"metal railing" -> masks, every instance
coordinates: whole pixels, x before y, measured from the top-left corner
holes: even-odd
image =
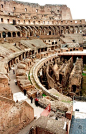
[[[86,101],[86,97],[82,96],[73,96],[73,100],[82,101]]]

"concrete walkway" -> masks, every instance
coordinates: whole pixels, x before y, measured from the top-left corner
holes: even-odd
[[[72,117],[71,125],[70,129],[70,133],[68,134],[86,134],[86,102],[80,101],[78,101],[74,100],[73,103],[73,109],[74,115]]]
[[[18,85],[15,84],[16,79],[16,75],[14,73],[13,75],[13,70],[10,70],[9,75],[10,79],[9,84],[10,82],[10,87],[12,91],[13,95],[13,99],[16,103],[17,99],[20,103],[20,101],[24,101],[24,100],[31,105],[34,109],[34,116],[37,118],[39,118],[41,113],[42,113],[44,109],[39,107],[40,106],[36,107],[33,99],[33,103],[31,103],[30,99],[26,96],[28,95],[24,96],[24,94],[20,89],[18,86]],[[28,126],[24,128],[24,129],[19,132],[19,134],[21,133],[22,134],[26,134],[29,129],[29,124]],[[16,64],[13,68],[16,70]]]

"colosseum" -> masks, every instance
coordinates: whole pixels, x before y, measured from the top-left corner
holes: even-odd
[[[47,4],[43,6],[33,3],[21,2],[13,0],[0,0],[0,134],[70,134],[70,129],[73,113],[73,104],[74,98],[82,99],[82,96],[85,100],[86,93],[85,89],[86,77],[86,50],[86,24],[85,19],[73,20],[70,9],[67,5],[55,5]],[[80,124],[78,128],[81,128]]]

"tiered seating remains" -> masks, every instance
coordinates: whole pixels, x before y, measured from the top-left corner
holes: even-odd
[[[16,75],[17,83],[21,90],[24,92],[25,89],[28,95],[28,97],[31,97],[31,95],[34,99],[36,97],[37,91],[33,85],[32,84],[30,80],[30,75],[29,77],[30,73],[30,70],[32,67],[34,63],[32,59],[25,59],[25,60],[20,62],[20,64],[19,62],[17,66]]]

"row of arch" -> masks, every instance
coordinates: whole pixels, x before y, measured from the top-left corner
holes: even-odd
[[[35,54],[47,51],[47,48],[41,48],[37,50],[38,51],[32,50],[24,52],[16,57],[12,58],[8,63],[8,68],[7,72],[10,70],[12,65],[17,63],[22,60],[26,58],[31,58],[32,59],[37,55]]]
[[[83,33],[83,29],[86,28],[86,25],[83,26],[83,25],[76,26],[78,25],[72,26],[55,26],[57,25],[53,26],[55,25],[51,26],[42,26],[44,25],[40,26],[27,26],[29,25],[25,26],[23,26],[19,25],[21,26],[16,26],[17,30],[18,29],[20,30],[16,32],[12,31],[14,32],[7,31],[9,32],[2,31],[4,32],[0,32],[0,38],[11,37],[21,37],[19,36],[24,37],[36,36],[45,35],[57,35],[66,34]]]
[[[8,32],[2,31],[4,32],[0,33],[0,38],[13,37],[20,37],[20,32]]]
[[[55,26],[57,25],[53,26],[55,25],[51,26],[43,26],[45,25],[37,26],[27,26],[29,25],[25,26],[23,26],[19,25],[21,26],[16,26],[20,31],[21,29],[22,36],[27,37],[32,36],[47,35],[55,35],[68,34],[83,33],[83,29],[86,28],[86,25],[77,25],[71,26],[73,25],[67,26]]]
[[[31,17],[28,18],[30,19],[21,19],[19,18],[13,19],[10,17],[11,13],[9,11],[8,16],[9,14],[9,18],[2,18],[4,17],[0,18],[2,24],[4,22],[5,23],[6,21],[9,25],[10,23],[14,25],[18,24],[27,25],[72,25],[76,24],[74,25],[78,24],[82,24],[80,25],[85,24],[85,20],[84,19],[80,20],[61,20],[61,16],[56,17],[58,18],[58,20],[54,20],[46,18],[48,19],[46,20],[45,21],[43,15],[41,16],[43,17],[40,21],[40,19],[36,19],[35,21],[34,17],[35,19],[35,16]],[[15,11],[15,6],[14,9]],[[59,13],[58,15],[60,15]],[[2,6],[3,8],[3,5]],[[25,9],[26,11],[26,8]]]

